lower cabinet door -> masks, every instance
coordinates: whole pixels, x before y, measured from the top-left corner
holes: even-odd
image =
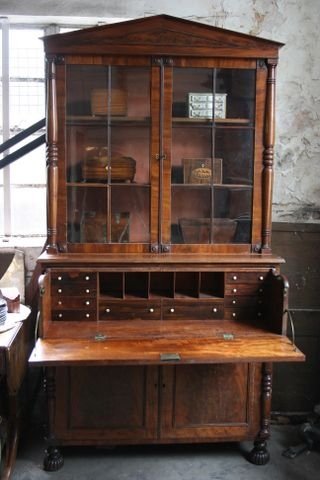
[[[260,428],[261,382],[261,365],[241,363],[237,364],[189,365],[167,366],[163,367],[162,374],[161,411],[161,438],[173,441],[213,441],[226,440],[235,441],[253,438],[258,432]]]
[[[158,410],[158,368],[141,366],[121,366],[109,367],[92,366],[88,367],[62,367],[56,368],[55,381],[55,412],[53,426],[53,435],[59,443],[72,444],[112,444],[143,441],[155,438],[157,434]]]

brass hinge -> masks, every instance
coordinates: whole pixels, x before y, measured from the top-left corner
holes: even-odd
[[[94,337],[94,340],[97,341],[105,341],[107,338],[107,336],[101,333],[97,333]]]
[[[234,338],[234,334],[230,333],[223,333],[222,337],[224,338],[222,339],[229,341],[234,340],[235,336]]]
[[[180,361],[181,359],[180,354],[178,353],[160,353],[160,360],[163,361]]]

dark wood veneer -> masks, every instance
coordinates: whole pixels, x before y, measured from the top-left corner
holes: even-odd
[[[29,363],[45,367],[48,404],[48,444],[44,467],[51,471],[60,468],[63,462],[57,446],[141,443],[201,442],[255,439],[250,461],[261,465],[270,459],[266,447],[269,430],[273,362],[302,361],[304,357],[286,336],[289,283],[279,274],[283,259],[271,254],[271,226],[275,100],[275,73],[280,43],[164,15],[160,15],[43,38],[48,62],[47,96],[48,246],[38,261],[43,271],[39,281],[41,319],[40,336]],[[226,114],[218,119],[214,106],[208,119],[201,116],[201,99],[197,118],[188,113],[188,94],[206,93],[215,105],[215,94],[226,94]],[[116,154],[135,159],[135,174],[122,183],[111,181]],[[222,174],[219,181],[209,168],[210,180],[204,164],[195,178],[182,169],[192,161],[209,158],[210,169],[222,158]],[[98,88],[105,101],[98,112],[91,110],[91,93]],[[94,179],[82,169],[91,158]],[[90,150],[99,153],[90,157]]]

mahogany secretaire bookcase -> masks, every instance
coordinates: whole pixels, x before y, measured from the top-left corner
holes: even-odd
[[[45,367],[48,404],[49,442],[44,468],[54,470],[63,464],[58,446],[151,443],[205,442],[255,440],[249,460],[259,465],[267,462],[273,362],[302,361],[304,357],[286,336],[288,284],[280,273],[281,259],[271,253],[271,221],[275,100],[275,73],[279,43],[168,16],[160,15],[43,38],[47,62],[48,247],[41,257],[40,299],[41,307],[40,335],[30,359],[31,364]]]

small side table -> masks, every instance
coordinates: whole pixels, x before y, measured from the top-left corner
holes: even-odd
[[[16,457],[18,442],[20,409],[19,394],[22,383],[26,373],[31,344],[30,314],[31,312],[28,307],[21,305],[21,309],[19,314],[8,314],[5,325],[0,327],[0,380],[1,384],[0,397],[0,431],[4,437],[1,442],[4,440],[3,453],[3,465],[1,471],[1,480],[9,480]]]

